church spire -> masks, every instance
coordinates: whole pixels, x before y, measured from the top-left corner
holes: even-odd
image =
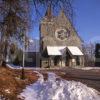
[[[49,4],[46,12],[45,15],[48,19],[51,19],[52,17],[52,13],[51,4]]]
[[[65,13],[63,7],[60,12],[60,16],[65,16]]]

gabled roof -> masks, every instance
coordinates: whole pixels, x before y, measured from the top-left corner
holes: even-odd
[[[56,55],[60,56],[64,55],[66,51],[66,49],[72,54],[70,55],[77,56],[82,56],[83,54],[81,50],[76,46],[47,46],[47,49],[48,55],[53,56],[58,56]]]
[[[54,56],[59,55],[63,55],[64,51],[66,47],[67,46],[47,46],[47,50],[48,54],[49,55],[53,56],[52,55]]]
[[[63,17],[61,16],[65,17],[68,22],[68,24],[69,22],[74,31],[81,41],[82,42],[84,42],[80,36],[79,35],[72,23],[70,19],[66,16],[64,10],[62,8],[58,16],[59,17]]]
[[[69,46],[67,47],[70,53],[74,56],[79,56],[83,55],[83,54],[79,48],[75,46]]]

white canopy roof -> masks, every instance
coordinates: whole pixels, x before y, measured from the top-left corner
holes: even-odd
[[[67,47],[69,51],[70,51],[72,55],[83,55],[83,54],[79,48],[75,46],[69,46]]]
[[[48,55],[63,55],[64,51],[66,47],[67,46],[47,46],[47,49]]]
[[[47,49],[48,55],[55,55],[53,56],[59,55],[63,55],[66,49],[66,46],[47,46]],[[78,56],[83,55],[83,54],[79,48],[75,46],[67,46],[68,49],[72,55],[74,55]]]

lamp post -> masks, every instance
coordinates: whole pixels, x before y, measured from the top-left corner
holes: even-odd
[[[25,35],[23,37],[23,49],[22,47],[23,51],[23,55],[22,59],[23,57],[22,62],[22,72],[21,79],[25,79],[25,69],[24,71],[25,63],[25,54],[26,46],[25,48],[26,44]],[[35,42],[31,39],[28,41],[31,43]]]
[[[32,54],[30,54],[32,55],[28,57],[28,60],[31,66],[33,66],[34,61],[33,60],[34,54],[32,52],[34,51],[31,50],[35,49],[33,47],[34,41],[31,39],[29,39],[28,44],[29,42],[28,49],[28,54],[29,56],[31,51]]]

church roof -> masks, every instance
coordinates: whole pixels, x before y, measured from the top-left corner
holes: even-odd
[[[49,23],[56,24],[58,25],[58,29],[60,27],[62,27],[70,29],[70,26],[73,31],[77,36],[81,42],[82,44],[84,42],[80,36],[79,35],[72,22],[68,17],[68,15],[67,17],[63,9],[61,9],[59,15],[57,16],[53,16],[52,12],[52,8],[51,5],[49,5],[45,14],[45,16],[41,22],[41,23],[45,23],[49,24],[47,23],[51,24]],[[66,25],[66,21],[67,22],[69,26]]]
[[[81,50],[76,46],[47,46],[47,49],[48,55],[54,56],[57,55],[61,56],[62,55],[65,53],[66,49],[67,48],[72,55],[75,56],[82,56],[83,54]]]
[[[63,54],[65,50],[66,46],[47,46],[47,49],[48,55],[54,55],[52,56],[57,55],[63,55]]]
[[[64,9],[61,9],[61,10],[58,17],[65,17],[65,18],[68,22],[68,24],[69,22],[74,31],[81,41],[82,42],[84,42],[80,36],[79,35],[73,24],[73,22],[69,19],[67,15],[65,14]]]
[[[75,56],[79,56],[83,55],[82,51],[77,47],[75,46],[67,46],[67,47],[71,54]]]

